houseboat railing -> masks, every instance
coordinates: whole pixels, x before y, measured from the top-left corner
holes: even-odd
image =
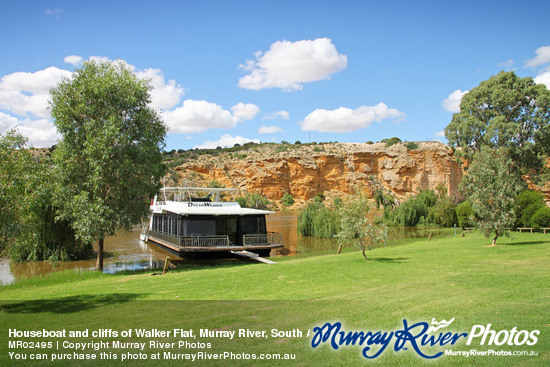
[[[148,233],[150,236],[174,245],[180,247],[234,247],[239,246],[230,242],[228,235],[196,236],[177,236],[158,232],[150,229]],[[243,246],[247,247],[258,246],[263,246],[275,244],[283,244],[283,236],[279,233],[269,233],[267,234],[253,234],[243,235]]]
[[[158,232],[153,230],[149,230],[149,236],[151,236],[177,246],[179,246],[179,238],[176,236]]]
[[[272,244],[283,244],[283,239],[281,233],[270,233],[266,234],[253,234],[243,235],[243,246],[260,246]]]
[[[179,246],[182,247],[227,247],[234,246],[230,241],[228,235],[217,235],[215,236],[189,236],[179,237]]]

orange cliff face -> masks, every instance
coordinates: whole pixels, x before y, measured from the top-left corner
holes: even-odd
[[[254,147],[238,154],[224,153],[218,156],[201,156],[195,160],[187,162],[175,169],[179,176],[177,185],[191,184],[204,186],[215,180],[226,187],[234,187],[244,191],[263,194],[270,199],[277,201],[288,191],[296,201],[307,201],[320,192],[329,197],[350,194],[359,184],[371,198],[376,188],[382,188],[385,193],[391,193],[398,199],[418,192],[422,189],[434,189],[441,182],[447,189],[448,193],[455,194],[463,175],[463,169],[449,147],[439,142],[422,142],[417,149],[408,151],[403,144],[397,144],[386,148],[384,143],[368,144],[338,143],[314,145],[266,145]]]

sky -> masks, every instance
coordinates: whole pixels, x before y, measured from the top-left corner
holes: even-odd
[[[1,0],[0,45],[0,135],[15,127],[36,147],[49,147],[60,139],[49,113],[49,90],[88,60],[106,60],[125,63],[141,78],[149,78],[152,86],[150,106],[159,111],[168,128],[165,150],[225,146],[249,142],[311,141],[368,142],[396,136],[407,141],[445,140],[443,130],[457,110],[463,94],[498,72],[512,70],[521,77],[529,76],[550,88],[550,2],[536,0],[525,3],[514,1],[325,1],[321,0],[265,1],[137,1],[9,1]]]

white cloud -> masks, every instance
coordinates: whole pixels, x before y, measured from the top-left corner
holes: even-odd
[[[70,77],[72,72],[54,67],[49,67],[47,68],[33,73],[29,72],[17,72],[5,75],[0,80],[0,90],[22,91],[37,94],[48,94],[50,89],[58,83],[60,82],[63,77]]]
[[[163,112],[163,116],[169,128],[171,133],[196,133],[205,131],[209,129],[216,128],[229,129],[235,127],[237,123],[252,117],[260,111],[255,111],[256,105],[239,103],[231,108],[233,112],[223,109],[220,105],[202,100],[194,100],[188,99],[183,102],[182,106],[175,108],[175,109]]]
[[[38,120],[24,120],[17,128],[21,134],[29,139],[29,144],[35,147],[48,147],[58,142],[60,138],[59,134],[57,132],[55,127],[51,121],[47,119],[40,119]]]
[[[71,55],[64,58],[64,60],[65,63],[71,64],[74,66],[79,66],[81,63],[83,59],[81,56],[75,55]]]
[[[50,89],[54,87],[64,78],[72,77],[72,72],[54,67],[49,67],[36,72],[17,72],[5,75],[0,80],[0,109],[8,110],[18,115],[25,116],[30,114],[40,118],[46,118],[50,117],[48,101]],[[149,78],[153,88],[151,92],[151,106],[158,109],[167,109],[175,107],[180,101],[184,93],[183,88],[173,80],[166,81],[161,70],[152,68],[136,71],[135,67],[120,59],[113,61],[106,57],[92,56],[88,60],[118,62],[122,63],[134,71],[139,78]],[[82,61],[81,56],[71,55],[64,58],[65,62],[76,65]]]
[[[18,120],[15,118],[7,114],[0,112],[0,134],[4,134],[7,131],[14,127],[18,124]]]
[[[288,120],[289,118],[289,114],[287,111],[281,110],[283,111],[277,111],[270,114],[265,115],[263,118],[263,120],[281,119]]]
[[[525,67],[534,67],[548,63],[550,63],[550,46],[543,46],[538,48],[535,52],[538,55],[534,58],[526,61],[525,65],[527,66]]]
[[[49,95],[47,94],[27,95],[19,91],[6,90],[0,89],[0,109],[4,109],[13,112],[13,113],[21,116],[34,115],[41,118],[46,118],[50,117],[48,99],[49,101]]]
[[[255,105],[250,103],[246,104],[240,102],[231,108],[233,115],[238,121],[242,121],[249,120],[253,119],[260,111],[259,107]]]
[[[374,122],[379,122],[384,119],[391,119],[404,118],[405,114],[395,109],[390,109],[385,103],[380,103],[375,106],[361,106],[354,110],[349,108],[341,107],[335,110],[331,110],[317,109],[306,116],[303,122],[298,122],[301,126],[302,130],[310,130],[322,132],[349,132],[358,130],[369,126]]]
[[[281,88],[285,90],[302,90],[302,83],[329,79],[331,75],[346,68],[347,64],[347,56],[338,53],[331,40],[327,38],[319,38],[314,40],[304,40],[293,42],[285,40],[271,44],[270,49],[264,53],[260,51],[256,52],[254,60],[247,60],[246,65],[240,65],[241,68],[249,72],[249,74],[239,79],[239,87],[247,89],[258,90],[266,88]]]
[[[64,11],[64,9],[58,8],[54,9],[46,9],[45,12],[47,15],[51,15],[57,17],[59,17]]]
[[[460,112],[460,105],[462,98],[468,91],[455,90],[455,91],[450,94],[447,98],[443,100],[442,104],[444,109],[450,112],[451,112],[455,113]]]
[[[498,64],[497,67],[501,68],[505,70],[513,70],[514,60],[511,59],[504,62]]]
[[[443,131],[439,131],[435,133],[435,136],[438,137],[445,137],[445,132]]]
[[[151,80],[151,84],[153,88],[151,92],[151,106],[158,109],[169,109],[175,107],[180,101],[184,93],[183,88],[173,80],[165,81],[164,75],[160,69],[149,68],[142,71],[135,72],[137,76],[142,79],[146,78]]]
[[[283,132],[285,131],[281,128],[277,126],[263,126],[258,130],[258,134],[266,134]]]
[[[0,80],[0,109],[5,109],[19,115],[25,116],[29,114],[42,118],[46,118],[50,116],[48,108],[49,90],[56,85],[64,78],[71,76],[72,72],[54,67],[50,67],[36,72],[16,72],[2,76]]]
[[[534,78],[534,82],[538,84],[542,84],[546,85],[547,89],[550,89],[550,71],[547,71],[543,73]]]
[[[214,149],[219,146],[222,147],[232,147],[236,144],[242,145],[246,143],[251,142],[260,143],[260,141],[256,139],[250,139],[240,136],[232,136],[228,134],[223,134],[218,140],[214,141],[205,141],[203,144],[195,146],[194,148],[205,149]]]

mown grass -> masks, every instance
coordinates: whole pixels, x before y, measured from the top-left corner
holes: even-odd
[[[358,252],[280,260],[276,265],[233,263],[227,266],[182,268],[162,276],[148,273],[118,275],[66,272],[25,280],[0,290],[1,307],[0,314],[4,328],[37,329],[88,329],[111,328],[117,330],[130,328],[189,329],[211,328],[271,330],[309,329],[329,321],[341,321],[348,330],[396,330],[402,327],[402,320],[430,322],[433,317],[438,320],[456,317],[451,330],[469,332],[474,324],[492,324],[492,329],[541,330],[539,342],[533,347],[477,346],[478,350],[532,350],[540,352],[537,357],[440,357],[440,365],[550,365],[550,329],[548,320],[550,268],[550,235],[534,234],[515,234],[495,248],[484,247],[490,241],[475,233],[460,237],[420,240],[407,245],[375,249],[367,253],[371,260],[367,264]],[[297,353],[297,360],[289,364],[281,361],[279,365],[355,365],[365,362],[358,347],[349,347],[336,351],[326,348],[311,349],[309,337],[297,339],[242,339],[226,343],[219,340],[211,340],[214,350],[240,350],[260,353],[265,352]],[[415,365],[427,363],[411,351],[395,352],[388,350],[379,358],[368,363],[387,365]],[[2,362],[14,363],[6,358],[7,332],[1,332]],[[467,350],[473,348],[462,343],[448,349]],[[249,361],[225,361],[233,365],[251,365]],[[278,365],[270,360],[268,365]]]

